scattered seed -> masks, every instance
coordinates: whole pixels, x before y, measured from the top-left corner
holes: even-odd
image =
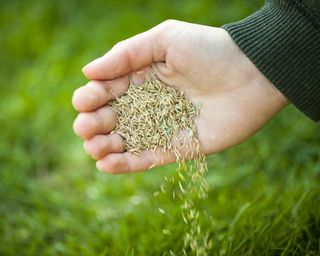
[[[156,165],[157,164],[153,164],[148,167],[149,170],[155,167]]]
[[[123,138],[125,151],[141,156],[141,152],[146,150],[165,153],[169,151],[173,153],[178,164],[178,176],[169,178],[165,177],[165,182],[160,186],[160,190],[164,194],[170,191],[171,186],[176,186],[181,190],[176,195],[175,190],[172,191],[172,198],[181,200],[180,208],[183,221],[187,224],[188,228],[184,236],[184,247],[182,250],[183,255],[187,255],[187,251],[192,251],[194,255],[208,255],[208,251],[212,246],[212,242],[208,236],[199,225],[199,219],[200,213],[194,204],[192,195],[196,195],[200,199],[206,199],[208,188],[205,178],[207,167],[205,156],[201,152],[200,143],[197,137],[197,130],[194,121],[198,116],[201,108],[201,104],[195,105],[189,100],[184,92],[176,89],[165,84],[157,78],[152,67],[146,74],[145,82],[138,86],[134,85],[131,80],[128,89],[123,96],[115,98],[111,105],[117,116],[117,122],[114,132],[119,134]],[[188,166],[183,158],[187,157],[180,152],[190,152],[189,156],[194,161]],[[170,229],[162,229],[164,235],[171,235]],[[165,210],[159,207],[158,209],[161,214],[166,214]],[[159,196],[159,191],[156,191],[153,196]],[[153,163],[148,169],[155,167]],[[161,162],[163,165],[164,161],[162,156]],[[170,255],[174,255],[171,250]]]
[[[161,208],[158,208],[159,212],[164,215],[167,213]]]
[[[170,231],[171,230],[166,229],[164,229],[162,230],[163,234],[168,235],[172,235]]]

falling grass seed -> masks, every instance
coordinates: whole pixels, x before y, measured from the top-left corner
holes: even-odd
[[[211,247],[211,241],[206,233],[201,231],[199,223],[200,210],[195,207],[194,202],[193,195],[195,195],[200,199],[205,199],[207,196],[207,184],[204,176],[207,171],[207,166],[205,158],[200,151],[200,144],[197,138],[197,131],[194,121],[197,117],[199,112],[199,108],[193,105],[184,92],[164,84],[156,76],[153,69],[149,69],[145,81],[142,85],[134,85],[131,81],[128,89],[124,95],[115,99],[111,104],[113,109],[117,115],[117,121],[115,131],[123,138],[126,151],[139,155],[144,150],[151,150],[155,152],[157,149],[161,149],[163,153],[170,151],[174,153],[178,164],[178,178],[170,177],[172,178],[165,177],[165,181],[160,188],[162,193],[166,194],[169,183],[178,185],[179,191],[173,191],[172,194],[173,199],[179,198],[181,202],[180,208],[183,221],[188,227],[184,237],[184,245],[183,252],[190,251],[197,255],[206,255]],[[181,148],[192,149],[191,157],[194,161],[188,166],[181,155]],[[171,234],[170,230],[164,229],[163,234],[167,235]],[[166,214],[163,209],[159,208],[160,214]],[[149,169],[154,168],[152,164]],[[159,194],[158,190],[155,195]]]

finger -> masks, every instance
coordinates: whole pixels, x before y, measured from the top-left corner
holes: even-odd
[[[115,154],[110,154],[106,156],[97,162],[97,167],[99,170],[107,172],[113,174],[119,174],[135,172],[147,170],[155,167],[160,166],[174,162],[175,158],[173,154],[169,152],[163,153],[159,150],[155,152],[149,151],[143,151],[140,155],[136,155],[128,152]]]
[[[146,74],[148,71],[149,67],[150,66],[146,67],[135,72],[132,72],[131,75],[131,82],[136,85],[142,85],[144,83]]]
[[[102,158],[111,153],[119,153],[124,152],[124,149],[123,140],[119,134],[113,133],[114,134],[106,135],[97,135],[88,140],[87,139],[84,143],[84,149],[88,154],[92,156],[92,158],[97,160]]]
[[[100,134],[106,134],[110,132],[115,128],[116,122],[116,115],[110,106],[105,106],[93,112],[85,112],[79,114],[74,122],[73,129],[76,134],[83,139],[89,139],[95,135]]]
[[[169,38],[170,33],[174,31],[175,25],[179,22],[175,21],[167,21],[143,33],[137,35],[121,42],[117,44],[105,55],[93,61],[83,68],[83,72],[87,78],[100,80],[111,79],[130,73],[130,72],[138,70],[143,67],[149,65],[153,62],[165,61],[166,51],[170,42]]]
[[[73,105],[76,110],[80,112],[87,112],[95,110],[100,107],[104,105],[109,101],[124,94],[124,92],[128,89],[129,81],[129,76],[124,76],[117,79],[105,81],[101,81],[95,80],[89,82],[84,86],[79,88],[74,92],[72,100]]]

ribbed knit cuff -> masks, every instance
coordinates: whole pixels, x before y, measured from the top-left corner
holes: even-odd
[[[316,122],[320,120],[320,32],[313,23],[309,20],[292,5],[282,1],[267,1],[263,8],[252,15],[241,21],[234,23],[222,26],[231,36],[235,42],[264,75],[299,109]]]

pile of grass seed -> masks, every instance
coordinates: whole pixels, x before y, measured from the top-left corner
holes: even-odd
[[[207,233],[202,230],[199,224],[200,211],[194,205],[194,195],[201,199],[207,198],[207,184],[204,176],[207,171],[207,167],[205,158],[200,152],[200,144],[197,138],[197,131],[194,121],[197,117],[199,113],[199,108],[193,105],[191,101],[187,98],[184,92],[164,84],[156,76],[152,68],[150,68],[142,85],[134,85],[131,81],[128,89],[124,95],[115,99],[111,105],[117,115],[117,124],[114,132],[118,133],[123,138],[126,151],[137,154],[144,150],[153,150],[160,149],[164,152],[170,151],[174,153],[178,166],[178,178],[174,179],[165,177],[165,181],[161,186],[161,191],[165,194],[168,190],[165,188],[171,183],[175,184],[179,189],[178,193],[174,191],[172,195],[173,199],[180,200],[180,206],[182,218],[187,226],[186,232],[184,238],[184,247],[181,252],[186,255],[192,253],[196,255],[206,255],[212,245]],[[192,151],[190,155],[193,160],[192,164],[187,165],[181,153],[180,148],[186,148]],[[170,230],[164,228],[163,233],[170,236]],[[165,214],[164,210],[159,207],[160,212]],[[171,250],[170,255],[175,255]]]
[[[125,95],[115,100],[111,105],[116,112],[118,117],[115,131],[123,137],[126,150],[130,152],[139,154],[143,150],[154,150],[160,147],[163,151],[174,150],[172,139],[180,130],[188,131],[189,138],[195,137],[196,128],[193,121],[197,113],[197,108],[188,100],[183,91],[179,91],[171,87],[165,85],[157,79],[152,69],[147,74],[145,83],[141,85],[135,85],[130,83],[128,90]],[[179,152],[174,152],[179,155],[176,155],[180,158]]]

